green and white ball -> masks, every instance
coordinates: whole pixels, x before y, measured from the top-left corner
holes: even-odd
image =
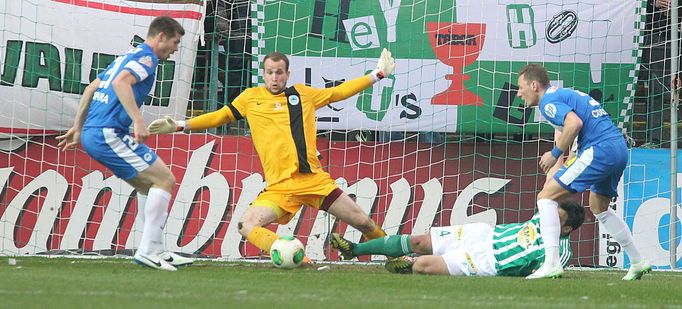
[[[285,237],[281,237],[274,242],[271,247],[270,252],[271,259],[274,265],[278,268],[289,269],[299,267],[303,261],[305,256],[304,246],[299,240],[290,236]]]

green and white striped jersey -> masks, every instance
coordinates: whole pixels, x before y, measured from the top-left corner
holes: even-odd
[[[499,276],[527,276],[542,265],[544,261],[545,251],[543,245],[543,241],[540,232],[539,216],[537,214],[530,220],[523,223],[500,224],[495,226],[493,233],[493,251],[496,261],[495,266]],[[560,260],[563,266],[566,266],[572,254],[570,248],[569,237],[562,237],[559,244]]]

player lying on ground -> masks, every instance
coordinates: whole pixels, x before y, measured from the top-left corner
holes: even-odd
[[[414,259],[390,259],[386,264],[387,270],[396,273],[410,273],[440,275],[467,276],[527,276],[540,267],[544,257],[543,241],[540,231],[539,218],[537,214],[531,219],[523,223],[500,224],[492,227],[484,223],[470,223],[470,224],[431,228],[429,234],[419,235],[394,235],[357,244],[350,242],[334,232],[331,236],[331,247],[338,249],[343,259],[351,259],[358,256],[380,254],[392,257],[397,257],[414,253],[421,255]],[[565,200],[560,203],[559,213],[561,224],[560,258],[562,265],[566,265],[571,256],[569,234],[580,227],[584,221],[585,209],[575,201]]]
[[[560,226],[557,214],[557,201],[564,199],[572,194],[590,189],[589,199],[590,209],[606,230],[624,249],[630,258],[631,266],[623,280],[637,280],[652,269],[650,263],[642,257],[634,243],[632,235],[626,223],[609,206],[611,200],[617,197],[617,186],[628,161],[628,148],[623,134],[613,123],[609,115],[598,102],[587,94],[574,90],[551,86],[547,70],[540,64],[529,64],[518,74],[518,95],[528,107],[537,106],[544,117],[556,128],[555,147],[541,156],[539,164],[543,171],[548,172],[555,166],[557,161],[570,146],[577,137],[577,156],[558,169],[548,180],[537,197],[537,203],[546,253],[545,262],[539,270],[528,277],[530,279],[560,277],[564,270],[559,261],[559,242]]]
[[[156,153],[143,143],[149,134],[139,109],[154,84],[156,71],[159,59],[166,60],[177,50],[181,38],[185,33],[183,28],[173,17],[161,16],[154,19],[150,25],[146,40],[137,47],[118,57],[85,88],[72,128],[57,138],[59,147],[65,150],[76,148],[78,144],[82,143],[84,150],[94,159],[109,169],[118,177],[124,180],[137,190],[138,210],[142,215],[144,225],[140,245],[134,257],[135,262],[152,268],[173,271],[179,266],[191,264],[192,260],[166,251],[163,241],[163,231],[168,214],[167,210],[176,181],[171,171]],[[134,137],[130,135],[129,128],[133,125]]]
[[[149,127],[151,134],[171,133],[184,130],[203,130],[246,118],[265,174],[266,187],[251,204],[238,222],[238,231],[251,243],[267,253],[278,235],[264,227],[271,223],[286,224],[303,205],[326,211],[359,230],[367,239],[382,238],[385,234],[364,211],[341,190],[327,172],[322,169],[316,151],[316,124],[315,111],[331,103],[344,100],[366,89],[394,71],[395,64],[390,52],[384,49],[378,61],[377,68],[367,75],[347,81],[336,87],[319,89],[300,84],[286,87],[290,74],[288,57],[278,52],[269,53],[263,60],[265,86],[249,88],[242,93],[231,103],[219,110],[184,121],[176,121],[170,118],[155,120]]]

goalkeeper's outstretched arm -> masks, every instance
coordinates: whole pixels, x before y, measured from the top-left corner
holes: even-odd
[[[344,100],[366,89],[376,82],[392,74],[395,69],[395,62],[390,51],[384,48],[377,63],[377,67],[369,74],[365,76],[348,81],[336,87],[332,88],[333,92],[330,98],[330,102],[335,102]]]
[[[154,120],[148,127],[149,132],[152,134],[159,134],[172,133],[185,130],[202,130],[219,126],[236,120],[227,105],[219,110],[198,116],[185,121],[178,121],[169,116],[162,119]]]

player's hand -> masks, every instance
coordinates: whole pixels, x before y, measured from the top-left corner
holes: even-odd
[[[81,130],[74,128],[70,128],[67,132],[62,135],[55,137],[59,141],[57,145],[61,150],[75,149],[80,142],[81,138]]]
[[[166,118],[154,120],[148,127],[149,133],[154,134],[162,134],[173,133],[178,131],[178,125],[176,120],[169,116],[164,117]]]
[[[662,9],[666,11],[666,15],[669,10],[670,10],[671,6],[670,0],[658,0],[654,1],[655,6]]]
[[[394,73],[395,67],[395,61],[392,56],[391,52],[384,48],[378,60],[376,69],[372,71],[372,75],[375,77],[375,80],[379,80],[390,75]]]
[[[139,144],[144,142],[150,134],[149,131],[145,125],[143,120],[141,120],[135,122],[133,127],[134,135],[135,142]]]
[[[384,48],[381,54],[377,64],[377,69],[382,70],[386,77],[394,73],[395,67],[395,61],[393,57],[392,56],[391,52]]]
[[[551,151],[548,151],[543,154],[540,160],[539,165],[546,175],[555,164],[557,160],[552,154]]]
[[[564,163],[564,158],[565,157],[561,156],[556,160],[556,163],[548,170],[550,171],[545,172],[546,176],[545,185],[546,186],[548,182],[553,179],[553,177],[556,173],[561,167]]]

